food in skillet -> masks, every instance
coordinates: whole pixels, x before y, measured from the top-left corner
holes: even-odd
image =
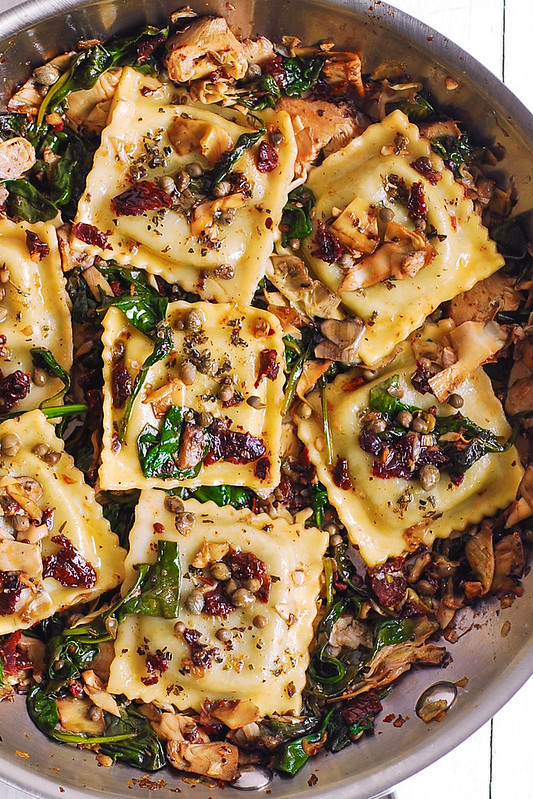
[[[168,29],[150,28],[104,44],[92,41],[35,69],[0,117],[2,358],[0,385],[0,652],[3,697],[26,691],[29,716],[51,739],[95,749],[102,766],[119,759],[146,771],[172,767],[225,782],[237,779],[240,765],[263,762],[291,776],[323,748],[336,753],[372,729],[388,691],[411,666],[443,665],[458,611],[492,596],[509,605],[520,593],[531,508],[528,439],[532,379],[529,336],[531,249],[512,213],[513,192],[489,179],[496,155],[478,145],[395,63],[366,74],[356,53],[337,52],[330,42],[307,48],[289,36],[278,46],[263,38],[238,41],[223,18],[201,18],[186,10],[173,15]]]

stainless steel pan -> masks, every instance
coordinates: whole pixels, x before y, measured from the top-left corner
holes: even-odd
[[[445,669],[422,669],[402,677],[387,701],[386,712],[409,718],[401,729],[378,721],[374,737],[366,737],[340,754],[320,756],[292,781],[276,779],[269,785],[271,799],[308,796],[318,799],[368,799],[430,764],[465,739],[493,715],[529,677],[533,670],[533,635],[530,618],[530,597],[533,592],[533,572],[525,580],[525,596],[506,611],[494,605],[476,614],[467,611],[460,627],[466,634],[449,649],[454,661]],[[261,33],[279,41],[282,34],[295,34],[308,43],[331,36],[339,46],[354,48],[363,55],[365,72],[384,60],[398,59],[405,62],[411,75],[423,77],[441,103],[460,109],[459,114],[484,141],[503,144],[507,155],[497,170],[514,177],[519,197],[517,212],[533,208],[533,117],[515,97],[486,70],[454,44],[412,18],[380,2],[367,0],[194,0],[190,4],[199,12],[223,13],[237,31],[244,35]],[[5,97],[35,64],[75,45],[80,38],[106,38],[147,22],[163,22],[178,3],[174,0],[157,0],[144,4],[134,0],[105,0],[89,3],[79,0],[30,0],[0,17],[0,94]],[[32,727],[21,700],[0,706],[0,776],[9,782],[40,797],[59,797],[58,785],[64,788],[69,799],[96,797],[129,797],[143,773],[117,765],[111,769],[98,768],[92,754],[53,744]],[[457,698],[442,723],[425,725],[415,714],[416,701],[427,688],[441,681],[454,684],[467,677],[467,686],[457,689]],[[171,772],[152,775],[152,781],[165,780],[158,794],[159,799],[172,799],[171,789],[181,788],[182,795],[206,799],[217,791],[197,785],[193,791]],[[230,787],[224,790],[224,799],[242,799],[242,792]],[[445,77],[454,77],[460,87],[452,93],[445,90]],[[311,790],[308,781],[313,773],[319,780]]]

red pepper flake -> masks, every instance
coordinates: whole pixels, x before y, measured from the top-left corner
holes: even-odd
[[[108,238],[109,232],[105,233],[99,230],[96,226],[85,223],[78,223],[73,226],[72,231],[73,235],[80,240],[88,244],[104,249],[112,249],[111,245],[108,244]]]
[[[29,394],[31,386],[30,373],[24,373],[17,369],[16,371],[4,377],[0,374],[0,415],[5,415],[9,413],[19,401],[23,399]]]
[[[51,538],[52,542],[57,544],[60,548],[58,552],[45,558],[43,562],[43,578],[52,577],[66,587],[77,587],[92,588],[96,584],[97,576],[95,569],[81,554],[73,545],[70,540],[63,535],[56,535]]]
[[[259,172],[264,173],[271,173],[278,165],[279,159],[276,151],[272,145],[265,141],[263,141],[259,146],[256,156],[256,167]]]
[[[228,564],[231,570],[232,576],[235,580],[245,581],[251,579],[257,579],[261,585],[260,589],[255,593],[255,597],[263,603],[268,602],[271,584],[271,580],[266,569],[265,563],[251,552],[233,551],[227,557]]]
[[[279,364],[277,361],[277,351],[274,349],[264,349],[259,355],[259,367],[258,376],[254,386],[256,388],[258,387],[263,377],[273,381],[278,377],[279,371]]]
[[[48,245],[40,239],[38,235],[32,231],[28,230],[26,232],[26,242],[31,260],[35,262],[39,262],[50,253],[50,249]]]
[[[138,216],[147,211],[156,210],[160,210],[164,208],[170,208],[172,204],[172,199],[170,195],[155,184],[149,181],[141,181],[134,184],[131,188],[126,190],[112,199],[111,204],[113,211],[119,216]]]
[[[317,257],[326,262],[332,264],[339,260],[342,256],[344,251],[340,242],[327,228],[324,222],[318,220],[317,228],[314,240],[317,246],[317,250],[313,251],[312,255]]]
[[[457,218],[455,215],[451,215],[453,216],[450,216],[450,220],[452,228],[455,231],[457,231]]]
[[[349,490],[352,486],[351,480],[349,475],[348,466],[348,462],[346,458],[338,458],[332,475],[335,485],[343,490]]]
[[[268,230],[272,230],[273,228],[273,220],[271,217],[267,217],[265,220],[265,226]]]
[[[422,182],[417,182],[412,184],[407,205],[408,214],[410,218],[414,220],[427,218],[428,210],[425,200],[424,189]]]
[[[431,185],[436,185],[442,177],[443,174],[433,169],[429,158],[425,157],[419,157],[409,165],[426,178]]]
[[[154,522],[156,523],[153,523],[153,528],[154,534],[160,535],[164,533],[165,528],[164,525],[158,522]]]

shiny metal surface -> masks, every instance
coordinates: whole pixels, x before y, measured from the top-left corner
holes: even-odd
[[[533,638],[529,606],[533,585],[533,572],[525,580],[526,595],[509,609],[501,610],[495,604],[486,613],[465,612],[461,625],[462,636],[457,644],[448,647],[454,661],[445,669],[422,669],[403,677],[387,700],[386,711],[407,719],[401,730],[378,720],[375,734],[337,755],[320,756],[292,781],[277,778],[269,785],[271,799],[310,796],[317,799],[363,799],[380,794],[453,748],[491,717],[533,672]],[[397,59],[405,62],[411,75],[423,77],[443,105],[461,109],[459,114],[485,141],[503,144],[507,154],[497,171],[514,177],[519,197],[518,211],[533,209],[533,187],[529,173],[533,163],[533,117],[490,73],[445,38],[385,4],[368,0],[241,0],[199,0],[190,4],[198,11],[223,13],[242,35],[262,33],[278,40],[282,34],[292,33],[309,42],[332,36],[338,45],[354,48],[363,55],[365,72],[383,60]],[[178,3],[173,0],[155,0],[145,7],[134,0],[105,0],[89,4],[74,0],[30,0],[0,17],[0,94],[5,95],[33,66],[55,53],[75,45],[79,38],[106,37],[146,22],[162,22]],[[0,771],[3,778],[41,798],[58,797],[60,785],[70,799],[132,796],[139,793],[142,773],[118,765],[111,769],[98,768],[93,755],[53,744],[34,729],[25,712],[22,701],[0,707]],[[443,722],[426,725],[415,714],[416,703],[423,692],[438,681],[456,682],[467,679]],[[196,785],[193,791],[175,775],[167,771],[149,777],[154,784],[163,779],[157,798],[171,799],[179,787],[184,795],[204,799],[215,796],[215,789]],[[458,80],[459,88],[452,93],[446,92],[444,80],[448,75]],[[243,792],[226,787],[224,799],[242,799]],[[308,781],[313,774],[319,781],[310,789]]]

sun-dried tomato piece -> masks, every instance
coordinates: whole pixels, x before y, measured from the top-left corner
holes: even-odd
[[[0,616],[11,615],[14,611],[17,603],[19,599],[24,586],[15,572],[8,572],[0,571]]]
[[[263,141],[259,146],[256,157],[256,167],[259,172],[264,173],[268,173],[274,170],[278,165],[279,160],[277,152],[272,145],[267,142]]]
[[[203,611],[209,615],[214,616],[226,617],[235,610],[235,607],[219,583],[213,590],[205,593],[204,596],[204,604]]]
[[[259,385],[263,377],[265,377],[270,380],[275,380],[278,376],[280,367],[277,361],[277,352],[273,349],[263,349],[259,356],[259,366],[258,375],[254,385],[256,389]]]
[[[426,219],[428,212],[428,208],[425,199],[424,188],[422,182],[417,182],[412,184],[407,205],[408,215],[412,220]]]
[[[141,215],[147,211],[160,210],[166,208],[170,208],[172,204],[172,199],[170,195],[155,184],[149,181],[140,181],[111,200],[111,205],[117,216],[136,216]]]
[[[332,475],[335,485],[343,490],[349,490],[352,486],[351,480],[349,475],[348,466],[348,462],[346,458],[338,458]]]
[[[199,675],[204,674],[210,670],[215,656],[219,650],[215,647],[211,647],[200,642],[200,633],[196,630],[186,627],[182,634],[182,637],[189,647],[190,651],[190,659],[184,659],[183,666],[185,670],[190,670]]]
[[[383,708],[382,704],[376,692],[371,690],[358,696],[351,700],[342,708],[341,713],[342,718],[348,725],[359,724],[366,720],[372,720]]]
[[[367,577],[371,588],[376,595],[380,603],[389,608],[399,608],[405,598],[407,587],[407,581],[402,570],[404,559],[399,556],[375,567],[367,569]]]
[[[72,229],[72,233],[75,237],[84,242],[98,247],[102,249],[112,249],[108,242],[108,234],[101,231],[95,226],[87,223],[76,223]]]
[[[255,473],[257,477],[261,480],[267,479],[270,474],[270,468],[271,466],[269,458],[263,457],[257,463],[255,469]]]
[[[204,460],[204,465],[209,465],[219,460],[224,460],[237,464],[246,464],[258,460],[266,453],[266,449],[262,441],[253,435],[229,430],[221,420],[216,420],[208,427],[210,448]]]
[[[411,378],[411,382],[414,388],[421,394],[432,393],[432,389],[429,380],[432,375],[431,373],[423,363],[417,361],[417,368]]]
[[[19,401],[23,399],[30,393],[31,383],[30,375],[19,370],[16,371],[6,376],[0,376],[0,415],[4,415],[10,412]]]
[[[436,185],[442,177],[442,173],[437,171],[432,168],[430,160],[426,157],[419,157],[409,165],[426,178],[431,185]]]
[[[272,75],[281,89],[285,88],[288,82],[287,74],[283,65],[283,60],[281,56],[277,55],[264,65],[263,69],[264,73]]]
[[[316,250],[312,252],[312,255],[317,257],[326,262],[332,264],[339,260],[342,256],[344,251],[340,242],[327,228],[324,222],[318,220],[317,229],[314,240],[317,246]]]
[[[267,572],[265,563],[251,552],[233,551],[226,557],[234,579],[243,581],[256,578],[260,583],[262,587],[255,593],[255,597],[261,602],[266,603],[269,598],[271,584],[271,580]]]
[[[96,572],[92,564],[87,561],[65,536],[60,534],[52,537],[51,541],[59,545],[58,552],[47,557],[43,561],[43,578],[52,577],[65,586],[91,588],[95,585],[97,578]]]
[[[137,63],[141,64],[147,62],[155,50],[166,41],[166,37],[162,32],[157,35],[146,39],[140,42],[137,46]]]
[[[122,364],[116,364],[113,369],[112,374],[112,388],[113,406],[116,408],[122,408],[125,404],[129,396],[131,396],[133,389],[132,379],[127,369]]]
[[[21,671],[32,667],[32,662],[17,649],[22,635],[22,630],[18,630],[7,636],[0,644],[0,658],[3,668],[5,677],[18,674]]]
[[[164,652],[158,650],[154,653],[148,653],[146,656],[146,666],[148,673],[156,677],[156,682],[158,681],[159,677],[167,671],[169,667],[169,662],[171,659],[171,653]],[[159,676],[155,676],[157,671]],[[151,681],[149,684],[153,684]]]
[[[26,232],[26,241],[31,260],[36,262],[40,261],[50,253],[50,249],[48,245],[40,239],[38,235],[32,231],[28,230]]]

